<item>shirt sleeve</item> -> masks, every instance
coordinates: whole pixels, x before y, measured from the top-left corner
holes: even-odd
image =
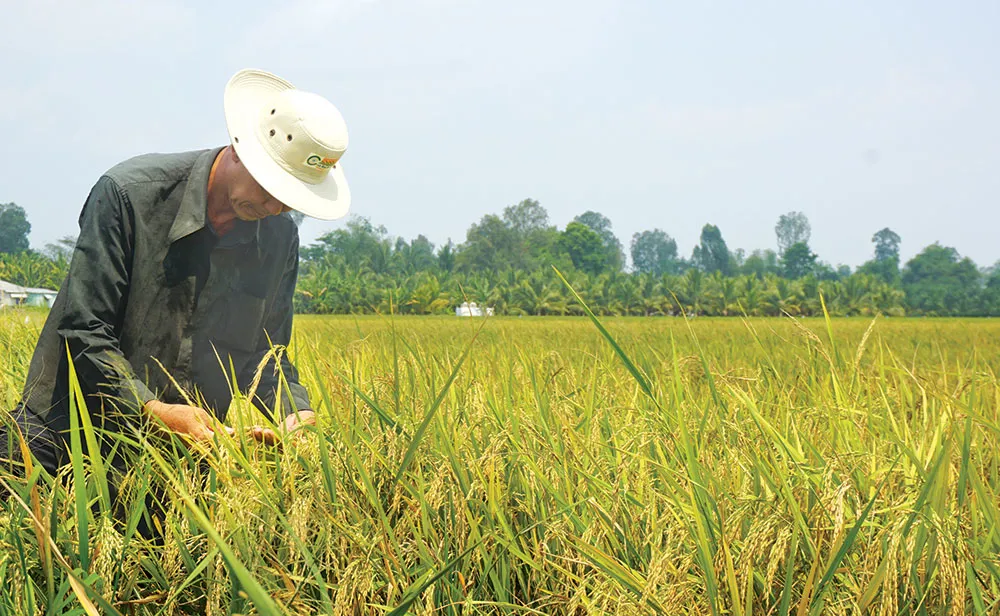
[[[262,336],[254,360],[249,363],[250,370],[255,370],[273,345],[287,347],[290,342],[294,312],[293,303],[298,271],[298,249],[299,243],[297,235],[290,246],[285,268],[278,287],[268,306],[264,328],[266,335]],[[273,355],[263,368],[253,403],[260,408],[274,409],[280,395],[280,407],[286,417],[299,411],[312,409],[307,391],[299,382],[299,373],[289,358],[286,350],[281,355],[280,367],[276,365]]]
[[[68,347],[83,393],[90,400],[100,399],[127,413],[137,413],[145,403],[155,397],[122,354],[120,343],[121,326],[128,297],[134,234],[133,222],[127,196],[113,179],[104,175],[93,187],[80,216],[80,233],[65,282],[66,308],[57,326],[58,334]]]

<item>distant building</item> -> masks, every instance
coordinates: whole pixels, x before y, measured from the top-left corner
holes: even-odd
[[[57,295],[57,291],[40,288],[25,287],[4,281],[0,279],[0,308],[19,306],[28,306],[51,307]]]
[[[475,316],[494,316],[494,307],[480,307],[474,302],[465,302],[460,306],[456,307],[455,312],[456,316],[472,317]]]

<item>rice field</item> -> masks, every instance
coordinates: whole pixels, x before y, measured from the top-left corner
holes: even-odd
[[[14,492],[0,514],[0,613],[247,614],[993,614],[1000,613],[1000,320],[682,318],[505,318],[300,316],[291,351],[317,408],[320,423],[267,448],[248,440],[241,428],[263,420],[238,399],[228,417],[238,432],[198,451],[143,438],[141,458],[122,481],[126,514],[116,522],[107,495],[107,469],[87,446],[93,435],[83,414],[72,467],[55,479],[35,469],[28,479],[1,476]],[[43,312],[0,311],[0,408],[11,409],[19,395]],[[165,495],[162,541],[148,541],[135,533],[150,491]]]

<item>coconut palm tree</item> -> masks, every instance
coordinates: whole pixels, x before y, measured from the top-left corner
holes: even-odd
[[[680,302],[680,308],[690,316],[697,316],[703,312],[706,301],[706,276],[700,269],[692,268],[679,278],[675,279],[677,286],[673,291]]]
[[[438,278],[434,274],[424,271],[408,278],[413,284],[405,289],[400,296],[400,302],[401,312],[423,315],[447,312],[451,304],[450,297],[442,291],[442,287]]]
[[[706,293],[708,312],[714,315],[728,316],[739,312],[739,287],[737,278],[725,276],[720,272],[716,272],[708,276],[706,284],[707,289]]]
[[[801,313],[801,291],[798,282],[768,274],[764,277],[767,288],[764,298],[765,313],[771,316],[778,316],[785,314],[796,316]]]
[[[761,280],[755,275],[748,275],[740,278],[739,283],[740,307],[748,316],[761,316],[763,308],[765,289]]]
[[[872,278],[869,294],[871,305],[876,312],[891,316],[905,316],[905,294],[902,289],[891,284],[876,278]]]
[[[660,281],[660,277],[650,273],[637,273],[632,276],[635,280],[640,297],[641,310],[640,314],[647,316],[661,315],[665,314],[664,294]]]
[[[803,278],[798,281],[801,295],[800,308],[801,314],[805,316],[814,316],[822,314],[822,304],[825,299],[820,300],[821,288],[819,280],[815,277],[810,275]]]
[[[870,290],[871,284],[871,277],[863,274],[856,274],[840,281],[840,302],[845,316],[854,316],[864,314],[872,314]]]
[[[632,275],[612,273],[611,293],[614,309],[617,314],[626,315],[641,315],[644,307],[642,294],[637,279]]]
[[[543,276],[536,273],[521,282],[515,290],[513,295],[514,303],[514,313],[532,315],[566,314],[567,308],[566,302],[557,288]]]

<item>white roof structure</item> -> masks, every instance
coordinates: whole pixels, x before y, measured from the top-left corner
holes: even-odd
[[[2,280],[0,280],[0,291],[11,295],[18,294],[57,294],[58,292],[50,289],[30,287],[26,287],[18,285]]]
[[[2,294],[21,299],[26,298],[27,294],[26,288],[6,281],[0,280],[0,294]]]
[[[493,307],[480,307],[474,302],[465,302],[460,306],[456,307],[455,312],[456,316],[464,316],[468,317],[477,316],[494,316],[494,311]]]
[[[49,306],[55,298],[58,292],[50,289],[20,286],[0,279],[0,306],[27,304]]]

